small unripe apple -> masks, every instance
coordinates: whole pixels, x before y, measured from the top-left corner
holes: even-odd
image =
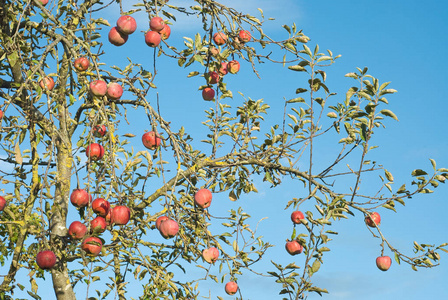
[[[112,82],[107,85],[107,89],[106,93],[107,97],[111,99],[116,100],[120,99],[123,93],[123,89],[121,85],[120,84],[115,82]]]
[[[379,224],[380,226],[381,218],[379,214],[380,213],[374,212],[365,217],[365,223],[370,227],[375,227],[375,223],[378,227]]]
[[[214,84],[218,83],[220,77],[218,73],[214,71],[212,71],[208,73],[208,83],[210,84]]]
[[[130,218],[130,210],[127,206],[119,205],[111,209],[111,223],[117,225],[125,225],[129,222]]]
[[[232,74],[237,74],[240,69],[240,63],[238,61],[234,60],[233,60],[229,62],[227,66],[228,71]]]
[[[92,203],[92,210],[98,215],[102,217],[106,217],[110,210],[110,203],[106,200],[102,198],[96,198]]]
[[[104,155],[104,150],[103,146],[97,143],[93,143],[89,145],[88,145],[86,149],[86,156],[91,159],[89,160],[96,161],[102,159],[102,158]]]
[[[102,246],[102,240],[97,237],[88,237],[82,242],[81,249],[87,253],[85,254],[92,256],[96,256],[101,252]]]
[[[160,227],[161,223],[167,220],[168,220],[170,219],[166,216],[161,216],[157,218],[156,223],[156,227],[159,231],[160,229]]]
[[[89,203],[91,201],[91,197],[86,190],[80,189],[75,189],[71,194],[70,199],[71,203],[76,207],[80,208],[82,207],[86,207]]]
[[[42,89],[52,91],[55,85],[54,79],[51,77],[44,77],[39,83]]]
[[[294,224],[300,224],[303,219],[305,218],[303,213],[300,211],[293,211],[291,215],[291,219]]]
[[[240,41],[244,43],[249,42],[251,39],[251,35],[249,31],[245,30],[241,30],[238,35]]]
[[[83,238],[87,232],[87,228],[84,224],[79,221],[75,221],[70,224],[68,231],[69,236],[74,239],[78,240]]]
[[[169,25],[167,24],[165,24],[164,28],[159,32],[161,36],[161,39],[164,40],[165,40],[169,38],[171,33],[171,29]]]
[[[88,68],[90,64],[90,62],[88,58],[86,57],[80,57],[76,59],[75,58],[74,64],[74,68],[78,71],[86,71]]]
[[[160,43],[162,39],[161,35],[158,32],[154,31],[148,31],[145,35],[145,42],[148,46],[153,47],[153,48],[158,46]]]
[[[224,74],[225,76],[228,72],[228,63],[226,62],[221,62],[221,66],[219,70],[218,69],[219,74],[223,76]]]
[[[392,261],[390,257],[388,256],[379,256],[381,257],[377,257],[376,262],[377,267],[382,271],[386,271],[390,268]]]
[[[106,134],[107,130],[106,126],[104,125],[97,125],[93,127],[92,131],[94,136],[100,138],[104,136]]]
[[[3,211],[6,205],[6,199],[4,197],[0,196],[0,211]]]
[[[150,28],[152,31],[159,32],[165,27],[165,23],[161,17],[153,17],[150,21]]]
[[[196,205],[202,208],[206,208],[210,206],[211,204],[212,198],[212,194],[210,190],[206,189],[201,189],[197,191],[194,196],[194,201]]]
[[[303,249],[303,246],[295,240],[291,241],[287,241],[285,247],[286,251],[291,255],[296,255],[302,253]]]
[[[117,21],[117,29],[122,33],[126,35],[132,34],[136,30],[137,26],[136,20],[131,16],[127,15],[122,15]]]
[[[214,42],[219,46],[220,45],[224,45],[226,42],[228,38],[226,34],[222,32],[218,32],[214,34],[213,37]]]
[[[90,222],[90,227],[91,233],[95,234],[99,234],[104,232],[105,231],[107,226],[106,221],[103,217],[99,216],[95,218]]]
[[[90,82],[89,86],[90,88],[90,92],[95,96],[102,97],[100,96],[105,96],[107,92],[107,85],[105,81],[101,80],[95,80],[91,82]]]
[[[147,149],[154,150],[156,149],[160,146],[161,142],[160,136],[153,131],[151,131],[143,134],[142,138],[142,142],[143,144]]]
[[[39,252],[36,256],[36,262],[38,266],[42,269],[49,269],[53,268],[56,263],[57,258],[53,251],[49,250]]]
[[[202,256],[205,261],[209,263],[215,263],[219,256],[219,251],[218,249],[214,247],[209,247],[211,248],[205,249],[202,252]]]
[[[126,42],[128,39],[128,35],[120,32],[117,27],[113,27],[109,32],[108,38],[109,38],[110,43],[116,46],[121,46],[126,43]]]
[[[210,88],[211,87],[207,87],[202,90],[202,96],[204,100],[209,101],[213,100],[215,96],[215,92],[214,89]]]
[[[238,290],[238,286],[236,282],[230,281],[231,282],[227,282],[225,286],[225,291],[228,295],[232,295],[236,294],[237,290]]]
[[[167,219],[160,223],[159,227],[159,231],[162,236],[166,239],[172,238],[173,237],[177,234],[179,230],[179,226],[177,222],[176,221],[171,219]]]

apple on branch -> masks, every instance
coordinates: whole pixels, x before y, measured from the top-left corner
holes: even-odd
[[[379,256],[381,257],[377,257],[376,262],[377,267],[382,271],[386,271],[390,268],[392,261],[390,257],[388,256]]]
[[[84,224],[79,221],[75,221],[70,224],[68,231],[69,236],[73,239],[78,240],[83,238],[87,232],[87,228]]]
[[[39,252],[36,256],[36,262],[39,267],[44,270],[53,268],[56,263],[57,259],[57,258],[53,251],[49,250]]]
[[[238,284],[236,282],[232,281],[228,282],[227,282],[225,286],[225,291],[228,295],[232,295],[236,294],[236,293],[238,289]]]

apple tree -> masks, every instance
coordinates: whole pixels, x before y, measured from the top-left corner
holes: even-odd
[[[327,69],[339,58],[329,50],[323,51],[294,24],[284,25],[284,40],[275,40],[262,28],[267,21],[262,10],[255,16],[212,0],[181,1],[143,0],[130,4],[123,1],[30,0],[24,1],[0,0],[0,65],[2,194],[0,199],[1,263],[1,299],[10,299],[22,292],[36,299],[44,298],[39,279],[51,280],[57,299],[76,299],[76,293],[90,299],[131,298],[137,290],[142,299],[196,299],[201,293],[198,282],[209,280],[222,284],[222,290],[241,299],[250,297],[238,283],[238,277],[247,271],[270,277],[278,284],[278,291],[285,299],[301,299],[312,293],[328,293],[326,289],[313,284],[313,276],[320,268],[335,232],[331,227],[334,222],[362,214],[373,237],[378,239],[382,249],[376,264],[382,270],[388,270],[392,259],[416,268],[437,266],[445,245],[415,244],[415,255],[401,253],[380,230],[380,208],[393,210],[418,194],[431,192],[448,178],[448,169],[438,168],[432,159],[432,171],[414,169],[412,187],[400,183],[382,164],[371,160],[370,154],[377,146],[372,134],[398,117],[387,107],[389,97],[396,92],[389,84],[369,75],[366,67],[345,75],[353,84],[348,90],[332,91],[326,83]],[[276,263],[271,243],[260,236],[244,209],[244,195],[257,192],[254,178],[259,178],[275,188],[285,182],[297,182],[294,198],[280,200],[292,222],[281,251],[295,256],[287,267]],[[159,109],[157,69],[167,60],[177,62],[170,72],[187,71],[185,80],[199,79],[198,93],[188,96],[192,104],[206,101],[209,106],[202,118],[203,130],[198,134],[189,133],[189,119],[183,127],[175,128]],[[227,78],[238,75],[240,68],[252,69],[257,75],[262,62],[307,79],[290,88],[297,97],[284,100],[284,115],[277,120],[269,114],[269,102],[232,91]],[[113,66],[103,62],[114,54],[114,47],[127,47],[130,39],[140,39],[149,56],[145,64],[134,60],[132,49]],[[180,17],[202,24],[199,32],[182,38],[170,36]],[[209,212],[215,197],[224,195],[223,199],[240,202],[240,207],[216,216]],[[329,161],[316,161],[316,150],[324,143],[333,143]],[[261,260],[273,262],[271,268],[259,273],[253,268]],[[371,192],[373,177],[379,175],[378,192]],[[187,276],[193,267],[204,272],[198,277]],[[105,18],[104,10],[115,11],[115,18]],[[303,203],[313,203],[314,209],[300,210]]]

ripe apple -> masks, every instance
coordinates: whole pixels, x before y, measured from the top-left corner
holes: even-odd
[[[104,150],[103,146],[97,143],[93,143],[86,147],[86,156],[91,160],[96,161],[101,159],[104,155]]]
[[[111,223],[117,225],[125,225],[129,222],[130,218],[130,210],[127,206],[119,205],[111,209]]]
[[[43,4],[41,5],[46,6],[48,4],[49,0],[38,0]]]
[[[101,80],[96,80],[91,82],[90,83],[90,91],[94,96],[98,96],[100,97],[106,95],[107,89],[107,85],[105,81]]]
[[[231,282],[227,282],[225,286],[225,291],[228,295],[232,295],[236,294],[237,290],[238,290],[238,286],[236,282],[230,281]]]
[[[158,32],[154,31],[148,31],[145,35],[145,41],[148,46],[153,47],[157,47],[160,43],[162,39],[161,35]]]
[[[213,100],[215,96],[215,92],[214,89],[210,88],[211,87],[207,87],[202,90],[202,96],[204,100],[209,101]]]
[[[244,43],[249,42],[251,39],[251,35],[249,31],[245,30],[241,30],[238,35],[240,41]]]
[[[213,46],[209,48],[211,49],[209,50],[212,55],[216,57],[217,55],[218,57],[219,51],[216,47]]]
[[[92,131],[94,136],[100,138],[104,136],[106,134],[107,130],[106,126],[104,125],[97,125],[93,127]]]
[[[2,110],[0,110],[0,120],[3,118],[4,114]]]
[[[365,217],[365,223],[370,227],[375,227],[375,224],[380,226],[381,218],[379,214],[380,213],[374,212]]]
[[[109,32],[108,38],[110,43],[116,46],[121,46],[126,43],[126,42],[128,39],[128,35],[126,34],[121,33],[118,29],[118,27],[113,27]]]
[[[221,66],[219,70],[218,69],[219,74],[223,76],[224,74],[225,76],[228,72],[228,63],[226,62],[221,62]]]
[[[381,257],[377,257],[376,262],[377,267],[382,271],[386,271],[390,268],[392,261],[390,257],[388,256],[379,256]]]
[[[208,80],[209,84],[214,84],[218,83],[220,77],[218,73],[214,71],[212,71],[208,73]]]
[[[171,33],[171,29],[168,24],[165,24],[164,28],[159,32],[161,36],[161,39],[164,40],[168,39],[169,38]]]
[[[212,194],[210,190],[206,189],[201,189],[197,191],[194,196],[194,200],[195,204],[202,208],[206,208],[210,206],[211,204],[212,198]]]
[[[167,219],[167,220],[162,221],[159,226],[159,231],[162,236],[166,239],[172,238],[173,237],[177,234],[179,230],[179,226],[177,222],[176,221],[171,219]]]
[[[202,256],[205,261],[209,263],[213,263],[218,259],[219,255],[219,251],[218,249],[214,247],[209,247],[211,248],[205,249],[202,252]]]
[[[68,230],[68,233],[70,237],[76,240],[78,239],[82,239],[85,235],[87,231],[87,227],[82,223],[79,221],[75,221],[71,223]]]
[[[90,222],[90,229],[92,234],[98,234],[103,233],[106,229],[107,226],[106,221],[103,217],[99,216],[95,218]]]
[[[109,211],[105,217],[106,223],[108,225],[112,224],[111,223],[111,209],[109,209]]]
[[[6,201],[4,197],[0,196],[0,211],[3,211],[6,205]]]
[[[160,146],[161,142],[160,136],[153,131],[151,131],[143,134],[142,138],[142,142],[143,144],[147,149],[154,150],[156,149]]]
[[[128,35],[134,33],[137,27],[137,24],[135,19],[131,16],[127,15],[122,15],[117,21],[116,26],[118,30],[119,31],[123,34]]]
[[[161,17],[153,17],[150,21],[150,29],[153,31],[160,33],[161,30],[165,27],[165,23]]]
[[[55,85],[54,79],[51,77],[44,77],[39,83],[42,89],[52,91]]]
[[[227,67],[228,71],[232,74],[236,74],[240,69],[240,63],[238,61],[234,60],[233,60],[229,62]]]
[[[296,255],[302,253],[303,249],[303,247],[299,242],[298,244],[297,240],[292,240],[294,241],[287,241],[285,247],[286,251],[291,255]]]
[[[56,263],[57,258],[53,251],[49,250],[45,250],[40,252],[36,255],[36,262],[38,266],[42,269],[51,269]]]
[[[166,216],[161,216],[157,218],[156,223],[156,227],[159,231],[160,229],[160,227],[161,223],[167,220],[168,220],[170,219]]]
[[[228,38],[226,34],[222,32],[218,32],[214,34],[213,37],[214,42],[219,46],[220,45],[224,45],[226,42]]]
[[[115,82],[112,82],[108,84],[106,93],[107,97],[111,99],[116,100],[120,99],[123,93],[123,89],[121,85],[120,84]]]
[[[293,211],[291,215],[291,219],[294,224],[300,224],[303,219],[305,218],[303,213],[300,211]]]
[[[80,57],[76,59],[75,58],[74,64],[74,68],[78,71],[86,71],[88,68],[90,64],[89,59],[86,57]]]
[[[94,236],[86,238],[82,243],[81,248],[81,249],[86,252],[87,255],[96,256],[101,252],[102,246],[102,240],[97,237],[92,237]]]
[[[87,191],[82,189],[75,189],[72,193],[70,197],[70,200],[71,202],[74,206],[79,208],[87,206],[91,200],[91,195],[89,195]]]
[[[102,217],[106,217],[110,210],[110,203],[106,200],[102,198],[96,198],[92,203],[92,210],[98,215]]]

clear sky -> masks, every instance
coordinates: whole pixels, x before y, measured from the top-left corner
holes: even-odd
[[[285,0],[256,0],[244,1],[226,0],[226,4],[256,14],[256,7],[262,8],[266,17],[273,17],[277,20],[267,23],[265,33],[279,39],[287,38],[286,32],[280,25],[296,23],[311,40],[308,44],[312,49],[317,43],[322,50],[329,49],[343,56],[328,70],[328,87],[343,97],[347,89],[356,83],[343,75],[355,71],[357,67],[369,67],[369,73],[384,82],[391,81],[390,87],[399,90],[397,94],[388,97],[390,103],[389,107],[399,117],[399,122],[386,120],[387,129],[376,132],[375,141],[381,146],[373,154],[374,158],[392,172],[397,184],[411,182],[410,172],[416,168],[430,170],[429,158],[435,159],[439,167],[448,167],[446,121],[448,106],[445,94],[448,77],[447,43],[446,34],[448,27],[448,1],[392,1],[388,0],[368,1],[329,0],[319,1]],[[358,214],[353,218],[334,223],[334,230],[340,232],[329,245],[332,251],[324,256],[324,263],[314,278],[315,284],[330,291],[321,298],[327,300],[349,299],[397,299],[448,299],[448,255],[442,253],[441,267],[414,272],[407,264],[398,265],[394,260],[389,271],[380,272],[374,262],[380,251],[379,240],[372,237],[364,224],[362,215]],[[417,196],[409,200],[405,207],[398,207],[398,215],[385,209],[379,210],[382,217],[381,228],[388,239],[399,250],[412,256],[413,242],[436,244],[448,242],[447,187],[442,185],[434,194]],[[256,269],[271,268],[270,259],[285,265],[292,261],[301,266],[304,256],[289,256],[284,249],[285,240],[290,237],[292,230],[290,218],[291,209],[284,210],[286,203],[301,193],[296,184],[288,183],[274,190],[256,178],[259,194],[252,194],[232,204],[225,195],[219,195],[209,211],[215,215],[241,204],[254,219],[254,223],[265,216],[270,217],[259,225],[259,234],[276,246],[270,250],[265,258],[266,263],[260,263]],[[155,82],[158,87],[161,113],[172,123],[173,130],[183,126],[200,140],[201,122],[210,103],[202,101],[198,87],[204,83],[202,78],[184,78],[189,72],[204,69],[196,67],[183,70],[176,67],[177,63],[162,58],[157,61],[158,77]],[[235,96],[232,104],[243,102],[236,91],[254,99],[264,98],[272,108],[268,122],[281,122],[283,97],[289,99],[295,96],[295,88],[306,85],[305,77],[300,73],[284,71],[278,66],[261,66],[261,80],[251,73],[249,64],[243,64],[240,73],[229,79],[228,86]],[[142,33],[135,33],[124,46],[118,48],[108,45],[106,31],[104,37],[106,55],[102,61],[123,67],[127,64],[126,55],[150,69],[154,52],[144,44]],[[278,294],[280,286],[267,279],[262,279],[247,273],[237,279],[245,299],[282,299]],[[171,26],[172,32],[169,42],[179,46],[184,36],[192,36],[200,28],[199,23],[181,17]],[[211,299],[221,296],[225,299],[233,299],[224,293],[223,285],[208,281],[200,284],[206,296],[210,289]],[[117,7],[107,9],[103,16],[113,25],[120,13]],[[148,24],[141,14],[138,30],[147,31]],[[146,125],[139,124],[133,128],[137,136],[145,130]],[[334,149],[318,149],[318,154],[323,156]],[[172,5],[179,5],[187,1],[171,0]],[[319,299],[318,294],[311,294],[309,299]],[[314,209],[311,203],[302,208]],[[86,293],[78,290],[80,297]],[[125,10],[131,7],[124,3]]]

